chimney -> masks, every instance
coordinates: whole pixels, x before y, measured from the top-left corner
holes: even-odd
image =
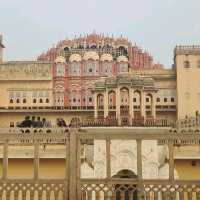
[[[3,61],[3,49],[5,48],[3,44],[3,37],[4,36],[0,35],[0,63],[4,62]]]

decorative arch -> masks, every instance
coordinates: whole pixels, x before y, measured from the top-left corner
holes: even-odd
[[[103,109],[104,103],[104,95],[101,93],[100,92],[97,96],[97,104],[98,108]]]
[[[116,91],[115,90],[111,90],[109,91],[108,92],[108,104],[110,108],[116,108]]]
[[[115,200],[120,200],[122,196],[123,196],[125,200],[138,200],[137,193],[137,187],[136,185],[128,184],[123,185],[117,184],[115,186],[114,184],[115,196]],[[113,176],[113,178],[130,179],[137,179],[137,175],[132,171],[127,169],[122,169],[124,170],[120,170],[117,174]]]
[[[137,176],[132,170],[126,169],[124,169],[119,171],[112,177],[115,178],[137,178]]]
[[[117,72],[120,73],[124,73],[128,72],[128,58],[125,56],[119,56],[117,59]]]
[[[57,63],[65,63],[65,61],[66,61],[64,57],[60,56],[56,58],[54,62]]]
[[[77,61],[73,60],[75,61],[70,62],[69,65],[69,71],[68,72],[69,76],[80,76],[81,72],[81,62]]]
[[[71,90],[69,92],[69,102],[70,106],[74,107],[78,107],[81,106],[81,90],[79,85],[79,87],[75,86],[72,86]]]
[[[64,93],[65,89],[64,86],[59,84],[60,85],[56,85],[55,88],[54,102],[55,106],[62,107],[64,106]]]
[[[82,59],[81,55],[77,54],[73,54],[69,57],[69,61],[72,62],[81,62],[82,60]]]
[[[134,113],[134,117],[135,119],[140,118],[141,118],[141,91],[139,90],[134,90],[133,95],[133,99]]]
[[[87,58],[89,59],[84,60],[83,65],[83,74],[87,76],[93,76],[97,74],[99,74],[99,61],[95,59],[91,58]]]
[[[103,61],[101,62],[105,61],[112,62],[113,60],[113,56],[110,54],[103,54],[100,59],[100,61]]]
[[[123,62],[127,63],[128,62],[128,58],[126,56],[122,55],[118,57],[117,58],[117,62],[120,63],[118,62]]]
[[[120,100],[121,106],[125,107],[129,106],[129,88],[125,87],[127,86],[124,86],[120,87],[120,92],[121,102]]]
[[[153,118],[153,94],[149,93],[148,92],[145,96],[145,103],[147,110],[147,117],[152,118]]]
[[[90,59],[95,60],[99,60],[99,55],[94,51],[89,51],[85,53],[83,57],[83,60],[89,60]]]

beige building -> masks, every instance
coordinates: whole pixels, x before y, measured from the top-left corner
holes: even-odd
[[[52,61],[43,60],[35,61],[16,61],[11,62],[3,60],[3,52],[4,46],[0,38],[0,129],[3,139],[5,132],[12,138],[6,153],[6,146],[1,145],[0,154],[1,175],[4,179],[11,178],[17,179],[32,178],[37,179],[38,175],[44,179],[62,179],[66,176],[66,157],[68,157],[66,149],[66,137],[59,143],[55,134],[48,140],[41,139],[31,127],[30,131],[36,138],[43,140],[37,150],[31,145],[36,141],[31,139],[27,145],[22,135],[17,139],[12,134],[21,132],[17,125],[27,116],[41,117],[51,122],[49,126],[44,128],[63,134],[61,130],[55,131],[57,118],[63,118],[69,126],[73,118],[84,127],[82,135],[86,132],[90,133],[93,127],[96,132],[103,135],[107,133],[112,137],[117,132],[120,137],[125,133],[129,141],[131,132],[138,132],[142,134],[148,132],[153,135],[160,131],[161,137],[153,138],[151,143],[146,143],[147,148],[142,149],[147,152],[142,154],[141,163],[146,163],[146,167],[142,169],[134,161],[138,159],[134,151],[138,151],[138,144],[119,140],[112,143],[111,148],[107,142],[103,151],[102,144],[100,137],[82,138],[80,160],[82,176],[86,178],[103,177],[102,173],[106,174],[108,160],[102,162],[101,156],[110,153],[105,150],[108,146],[111,150],[111,163],[114,163],[110,176],[115,177],[124,170],[128,170],[137,177],[140,170],[148,178],[161,178],[166,177],[170,170],[170,148],[165,148],[167,143],[162,144],[163,135],[168,133],[176,121],[187,122],[191,123],[190,118],[194,124],[198,125],[200,105],[200,86],[199,82],[200,68],[200,46],[177,46],[174,51],[174,62],[173,67],[169,69],[159,68],[135,69],[131,67],[132,63],[125,54],[117,57],[114,67],[121,67],[117,73],[108,73],[88,78],[88,74],[79,74],[79,76],[64,74],[65,70],[71,73],[79,73],[71,68],[63,55],[59,55]],[[192,179],[200,180],[200,159],[199,140],[195,144],[191,142],[179,145],[174,138],[174,164],[173,172],[175,177],[186,180]],[[92,45],[88,52],[77,55],[73,52],[73,56],[66,55],[76,64],[82,60],[98,63],[105,61],[115,61],[111,55],[98,55]],[[83,93],[73,93],[72,88],[80,87],[80,83],[88,85],[89,91],[82,99]],[[40,154],[40,165],[38,166],[38,156]],[[87,200],[92,199],[87,192]],[[116,146],[120,146],[121,150],[117,151]],[[77,158],[70,158],[74,163]],[[72,144],[78,144],[71,139]],[[111,126],[102,130],[104,126]],[[69,88],[62,86],[68,84]]]

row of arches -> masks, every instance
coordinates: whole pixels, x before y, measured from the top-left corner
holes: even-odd
[[[89,61],[81,62],[74,61],[68,64],[69,65],[65,67],[65,65],[60,63],[56,64],[56,66],[55,75],[59,77],[60,76],[66,76],[64,75],[73,76],[95,76],[99,75],[103,76],[106,75],[110,75],[124,72],[128,72],[128,63],[123,61],[119,63],[115,64],[114,62],[110,61],[99,62],[94,60],[87,60]]]
[[[54,100],[55,106],[65,106],[66,104],[69,106],[76,107],[80,107],[82,106],[89,107],[87,106],[92,107],[94,104],[93,95],[91,90],[87,89],[77,89],[73,87],[68,91],[65,91],[64,87],[62,86],[55,88],[54,96]]]
[[[110,115],[111,114],[111,109],[116,109],[116,113],[112,113],[113,114],[120,115],[117,117],[122,116],[126,116],[127,118],[134,117],[146,117],[146,113],[149,117],[155,118],[155,102],[154,93],[152,92],[146,92],[139,90],[130,90],[130,89],[126,87],[122,87],[120,88],[119,89],[119,94],[117,94],[116,90],[109,90],[106,95],[106,93],[105,92],[97,93],[96,101],[97,112],[96,110],[96,114],[98,117],[98,112],[99,110],[104,108],[104,117],[108,117],[106,115]],[[106,107],[108,107],[108,111],[105,115],[106,110]],[[148,108],[148,112],[146,112],[146,108]]]
[[[124,55],[119,55],[114,59],[113,55],[109,53],[102,54],[100,57],[99,54],[95,51],[86,51],[82,57],[80,54],[76,53],[70,55],[69,57],[69,61],[70,63],[75,61],[77,62],[91,60],[89,59],[93,60],[106,61],[110,61],[110,62],[114,60],[116,60],[116,62],[122,62],[120,61],[128,62],[128,57]],[[59,58],[58,56],[55,60],[56,64],[58,62],[63,62],[63,63],[65,62],[65,58],[61,56]]]

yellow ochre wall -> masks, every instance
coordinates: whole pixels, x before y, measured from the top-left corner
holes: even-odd
[[[44,158],[46,159],[40,159],[39,173],[39,177],[45,179],[60,179],[65,178],[65,168],[66,164],[65,159],[48,159]],[[11,178],[17,178],[24,179],[33,178],[33,159],[22,159],[16,158],[18,159],[9,159],[8,170],[8,177]],[[179,179],[186,180],[192,179],[195,180],[200,180],[200,165],[194,166],[191,165],[191,160],[176,160],[175,163],[175,169],[176,169],[178,173]],[[2,177],[2,159],[0,159],[0,177]]]
[[[29,96],[25,99],[27,99],[27,102],[25,103],[16,104],[15,101],[13,104],[9,104],[9,91],[12,90],[28,91],[41,90],[47,90],[51,91],[49,99],[50,99],[50,103],[46,106],[51,106],[53,102],[52,91],[52,81],[47,81],[41,80],[33,81],[17,80],[19,81],[14,80],[16,81],[1,81],[0,84],[0,105],[1,107],[14,106],[44,106],[44,103],[40,104],[40,103],[33,104],[32,97],[33,96]]]
[[[196,111],[200,111],[200,67],[198,66],[198,62],[200,59],[200,55],[176,55],[175,62],[176,60],[177,80],[177,93],[178,101],[177,106],[178,110],[177,115],[178,113],[178,118],[184,118],[186,115],[190,116],[194,116]],[[185,69],[184,65],[184,61],[189,61],[190,65],[190,67]]]
[[[175,163],[175,168],[177,171],[180,179],[187,180],[200,180],[200,165],[197,161],[198,164],[196,166],[192,166],[192,160],[176,160]]]
[[[65,159],[40,159],[39,170],[39,178],[48,179],[64,179],[65,177],[65,168],[66,164],[65,163]],[[17,158],[15,159],[9,159],[8,164],[8,178],[13,179],[17,178],[18,179],[29,179],[33,178],[33,159],[25,159]],[[2,158],[0,161],[0,177],[2,177]]]

